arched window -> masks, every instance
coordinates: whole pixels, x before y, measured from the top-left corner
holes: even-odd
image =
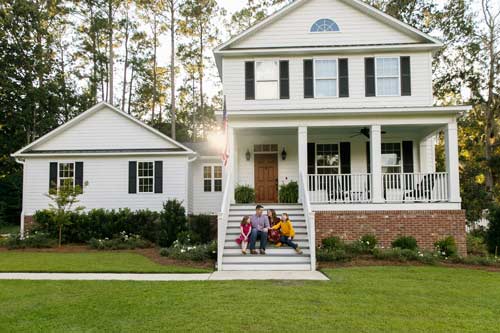
[[[339,27],[333,20],[329,19],[318,19],[312,26],[310,30],[310,32],[333,32],[340,31]]]

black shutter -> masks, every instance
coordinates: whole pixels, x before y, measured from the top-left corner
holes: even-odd
[[[403,153],[403,157],[402,155],[403,161],[403,172],[406,173],[413,173],[414,171],[413,150],[413,141],[403,141],[402,143]]]
[[[315,153],[316,155],[315,148],[315,143],[308,143],[307,146],[307,170],[308,174],[312,175],[316,174],[316,168]],[[309,191],[314,191],[316,187],[314,177],[313,178],[309,184]]]
[[[155,167],[154,187],[154,192],[157,193],[163,193],[163,161],[155,161],[154,167]]]
[[[313,60],[304,60],[303,63],[304,86],[304,98],[314,98],[314,81],[313,64]]]
[[[366,155],[367,169],[367,173],[371,173],[371,164],[370,147],[370,141],[366,142]]]
[[[411,96],[411,76],[410,61],[410,57],[408,56],[404,56],[400,58],[400,63],[401,69],[400,67],[401,75],[401,95],[404,96]]]
[[[49,192],[52,193],[57,190],[57,186],[58,176],[57,174],[58,170],[58,163],[56,162],[50,162],[49,177]]]
[[[348,64],[348,60],[349,59],[345,58],[343,59],[339,59],[339,97],[349,97],[349,83]]]
[[[75,186],[79,186],[81,194],[82,192],[83,194],[83,184],[84,186],[83,179],[83,169],[84,163],[82,162],[75,162]]]
[[[368,97],[376,96],[375,89],[375,59],[373,58],[365,58],[365,96]]]
[[[288,99],[290,98],[289,87],[289,61],[280,61],[280,67],[279,65],[280,74],[279,72],[280,78],[280,99]]]
[[[129,161],[129,193],[132,194],[137,193],[137,162],[135,161]]]
[[[350,142],[341,142],[340,145],[340,151],[341,173],[344,174],[350,174],[351,172],[351,146]]]
[[[251,62],[245,62],[245,99],[248,100],[254,100],[255,98],[255,65],[253,61]]]

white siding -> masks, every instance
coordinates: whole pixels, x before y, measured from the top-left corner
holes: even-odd
[[[127,118],[108,108],[105,107],[50,139],[35,146],[34,150],[67,150],[71,149],[75,150],[82,149],[131,149],[154,148],[176,148],[176,146]]]
[[[162,209],[162,203],[170,199],[176,199],[182,201],[187,207],[187,172],[188,168],[187,157],[162,157],[158,156],[150,157],[140,156],[142,157],[109,157],[66,159],[35,158],[26,159],[24,178],[23,206],[25,215],[32,215],[38,210],[48,208],[50,200],[45,195],[49,189],[49,162],[65,162],[84,161],[84,182],[89,182],[81,196],[79,205],[83,206],[87,209],[102,208],[109,209],[128,208],[132,210],[146,209],[158,211]],[[154,161],[163,160],[163,194],[146,193],[128,194],[128,161],[142,161]]]
[[[342,45],[376,44],[383,43],[408,43],[417,42],[418,39],[413,38],[366,14],[339,0],[311,0],[269,25],[233,45],[234,48],[247,48],[297,46]],[[322,18],[328,18],[334,20],[340,28],[340,32],[328,33],[309,33],[310,29],[314,22]]]
[[[191,163],[190,190],[191,195],[190,198],[190,213],[195,214],[217,214],[221,208],[223,192],[204,192],[203,179],[203,165],[222,165],[220,158],[210,160],[198,158],[195,162]],[[224,188],[224,181],[223,183],[223,190]]]
[[[349,58],[349,98],[304,98],[303,69],[303,59],[313,59],[315,55],[295,57],[284,56],[278,59],[289,60],[290,72],[290,99],[262,100],[245,100],[244,61],[254,61],[259,58],[224,58],[223,62],[224,70],[223,86],[227,101],[228,110],[268,110],[291,109],[327,108],[395,107],[416,106],[432,106],[433,102],[432,93],[432,59],[429,52],[412,53],[369,54],[355,55],[333,55],[329,57],[321,54],[321,58]],[[411,96],[385,97],[365,97],[364,58],[374,56],[410,56],[411,66]]]

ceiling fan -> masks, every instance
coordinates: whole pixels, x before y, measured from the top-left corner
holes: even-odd
[[[357,133],[351,136],[350,138],[357,137],[355,136],[363,135],[367,138],[369,139],[370,137],[370,129],[368,127],[364,127]],[[382,131],[381,134],[386,134],[386,131]]]

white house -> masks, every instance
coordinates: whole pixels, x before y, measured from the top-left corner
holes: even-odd
[[[405,24],[358,0],[298,0],[216,48],[214,52],[227,103],[229,155],[228,165],[223,168],[217,151],[205,144],[180,144],[109,105],[100,104],[12,155],[24,164],[23,214],[27,218],[48,204],[42,193],[48,192],[50,180],[60,181],[68,176],[76,183],[89,181],[81,201],[88,208],[117,208],[121,207],[159,209],[164,200],[171,198],[182,200],[190,213],[218,213],[219,270],[261,269],[304,270],[315,269],[315,245],[323,238],[334,235],[353,241],[364,234],[375,234],[385,247],[399,235],[414,235],[422,248],[432,248],[435,241],[447,235],[455,236],[461,253],[465,254],[465,216],[460,203],[457,132],[457,114],[469,110],[468,106],[433,107],[432,76],[432,56],[443,46],[440,41]],[[289,212],[297,230],[297,240],[305,251],[300,256],[287,248],[269,249],[266,256],[242,256],[234,243],[241,215],[251,213],[252,205],[235,205],[234,190],[238,184],[254,187],[257,201],[277,210]],[[278,205],[278,186],[289,181],[298,181],[300,202],[295,205]],[[442,130],[446,145],[446,170],[435,170],[435,147],[437,136]]]

